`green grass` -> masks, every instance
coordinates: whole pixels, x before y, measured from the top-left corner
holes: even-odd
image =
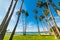
[[[19,35],[14,35],[13,40],[56,40],[54,36],[49,36],[51,35],[47,36],[49,35],[25,35],[27,36]],[[9,35],[6,35],[4,39],[4,40],[8,40],[9,39]]]

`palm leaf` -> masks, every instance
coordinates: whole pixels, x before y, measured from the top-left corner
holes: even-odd
[[[20,11],[17,11],[16,14],[19,15]]]
[[[35,9],[34,12],[36,14],[39,12]]]
[[[34,17],[37,21],[37,16],[35,16]]]
[[[42,19],[43,18],[39,17],[39,20],[42,21]]]
[[[45,18],[42,14],[40,17],[39,17],[40,22],[41,21]]]
[[[45,8],[48,8],[47,2],[44,2],[43,5],[47,7]]]
[[[23,9],[20,10],[22,11],[20,12],[25,13],[25,10]]]
[[[24,0],[20,0],[23,2],[24,2]]]
[[[41,8],[43,6],[43,2],[39,1],[37,3],[37,7]]]
[[[45,21],[48,22],[48,19],[46,17]]]
[[[53,18],[51,17],[48,19],[51,21],[53,21]]]
[[[46,17],[49,13],[49,10],[47,9],[44,10],[44,14]]]
[[[59,7],[60,6],[60,2],[58,2]]]
[[[28,12],[25,12],[26,17],[29,16]]]

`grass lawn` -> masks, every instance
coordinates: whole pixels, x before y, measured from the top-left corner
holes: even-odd
[[[54,36],[42,35],[25,35],[27,36],[19,35],[14,35],[13,40],[56,40]],[[6,35],[4,39],[4,40],[8,40],[9,39],[9,35]]]

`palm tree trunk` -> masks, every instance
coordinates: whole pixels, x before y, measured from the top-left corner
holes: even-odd
[[[54,30],[53,30],[51,25],[49,21],[48,24],[50,26],[55,37],[57,39],[56,35],[55,34]],[[50,30],[50,32],[51,32],[51,31]]]
[[[45,31],[43,25],[45,23],[41,23],[43,30],[44,31]]]
[[[22,12],[20,12],[18,16],[17,21],[15,26],[9,39],[10,40],[12,40],[16,29],[18,24],[21,13]],[[23,4],[23,1],[20,8],[21,11]]]
[[[37,22],[38,34],[40,34],[40,32],[38,20],[37,21]]]
[[[25,28],[24,23],[24,19],[22,15],[22,21],[23,31],[23,35],[25,35],[25,31],[24,33],[25,29],[24,31]]]
[[[27,28],[26,20],[26,16],[25,19],[25,26],[24,31],[24,35],[26,35],[26,26]]]
[[[18,16],[17,21],[15,26],[9,39],[10,40],[12,40],[16,29],[19,21],[20,16],[21,12]]]
[[[6,22],[3,27],[3,31],[2,29],[0,36],[0,39],[3,40],[4,37],[6,32],[7,27],[10,21],[13,14],[15,8],[18,0],[17,0],[14,5],[12,10],[11,14]]]
[[[49,29],[46,23],[46,29],[48,30]],[[44,21],[44,23],[45,23],[45,22]]]
[[[9,15],[10,11],[13,4],[13,0],[11,2],[10,6],[9,6],[9,9],[8,9],[6,16],[4,18],[1,24],[1,26],[2,28],[0,28],[0,32],[4,25]],[[1,32],[0,33],[1,33]]]

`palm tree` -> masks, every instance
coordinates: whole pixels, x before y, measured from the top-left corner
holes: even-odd
[[[23,0],[20,8],[20,12],[19,10],[17,13],[18,16],[17,21],[14,28],[10,37],[9,40],[12,40],[16,29],[18,24],[21,13],[21,11],[23,4],[24,1]]]
[[[44,16],[46,17],[49,13],[48,9],[45,9],[44,12]]]
[[[8,25],[10,21],[13,14],[15,8],[18,1],[19,0],[15,0],[15,4],[14,5],[11,13],[9,17],[6,21],[6,23],[5,23],[1,32],[1,36],[0,34],[1,38],[0,36],[1,40],[4,38],[6,31]]]
[[[1,29],[3,28],[3,25],[4,25],[9,15],[13,3],[13,0],[11,2],[10,6],[9,7],[5,17],[4,18],[0,26],[0,33],[1,33]],[[1,27],[2,27],[2,28]]]
[[[45,18],[42,14],[39,18],[39,21],[43,21],[44,17]],[[44,31],[45,31],[43,25],[43,23],[41,23],[43,30]]]
[[[25,10],[23,9],[21,9],[22,17],[22,21],[23,31],[23,35],[25,35],[25,31],[24,28],[25,30],[24,21]]]
[[[46,22],[45,18],[46,20],[46,17],[49,13],[48,9],[43,10],[45,11],[41,11],[44,12],[44,13],[45,14],[41,16],[42,19],[42,16],[45,17],[40,21],[42,21],[46,24],[45,21]],[[46,26],[47,30],[49,29],[47,25]],[[44,4],[46,5],[46,1]]]
[[[20,11],[17,12],[18,18],[17,16],[17,21],[14,28],[10,37],[9,40],[12,40],[16,29],[18,24],[21,13]]]
[[[38,32],[40,35],[40,32],[38,20],[38,14],[37,16],[38,12],[35,8],[34,13],[37,15],[33,17],[36,19],[37,23]]]
[[[27,18],[29,15],[27,11],[25,13],[25,26],[24,31],[24,35],[26,35],[27,23]]]
[[[24,19],[22,17],[23,27],[23,35],[26,35],[26,26],[27,28],[26,20],[28,19],[26,19],[29,15],[28,12],[22,9],[21,11],[23,15],[24,13],[25,17],[25,26],[24,25]]]

